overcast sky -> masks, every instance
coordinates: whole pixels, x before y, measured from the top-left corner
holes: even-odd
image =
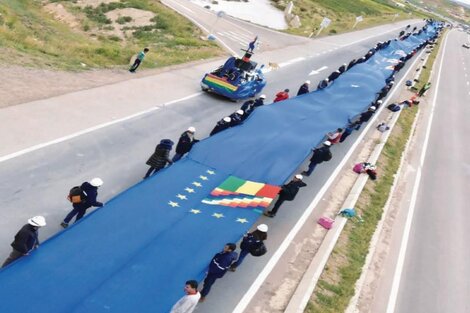
[[[460,2],[464,3],[468,5],[470,5],[470,0],[461,0],[455,1],[457,0],[451,0],[455,2]]]

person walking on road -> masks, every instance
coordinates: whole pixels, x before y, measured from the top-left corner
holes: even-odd
[[[46,226],[46,219],[42,216],[35,216],[27,220],[28,223],[23,226],[18,232],[15,236],[14,240],[11,244],[13,249],[8,258],[3,262],[2,268],[7,266],[7,265],[20,258],[29,254],[32,250],[37,248],[39,245],[38,232],[38,228]]]
[[[238,260],[231,265],[229,271],[235,272],[237,267],[242,264],[243,260],[248,254],[252,254],[254,256],[260,256],[264,255],[267,251],[264,242],[267,238],[268,225],[264,224],[260,224],[255,231],[245,234],[241,243],[240,247],[241,251],[239,255]]]
[[[331,145],[331,142],[327,140],[327,141],[323,142],[322,146],[313,150],[313,153],[311,158],[310,159],[310,163],[307,171],[302,172],[303,175],[310,176],[313,171],[317,165],[325,161],[327,161],[331,160],[332,156],[330,149]]]
[[[298,91],[297,96],[304,94],[309,93],[309,90],[310,80],[306,80],[300,87]]]
[[[198,282],[195,280],[186,281],[184,289],[185,295],[176,302],[172,308],[170,313],[192,313],[195,309],[201,297],[201,296],[197,289],[198,287]]]
[[[203,302],[210,291],[212,286],[217,279],[222,278],[230,267],[230,266],[237,258],[236,248],[236,244],[232,243],[227,243],[224,247],[223,251],[216,254],[212,259],[209,265],[208,271],[205,279],[204,280],[204,285],[201,291],[201,295],[200,302]]]
[[[182,133],[177,144],[175,154],[173,158],[172,157],[172,162],[175,162],[179,160],[187,153],[191,150],[193,145],[198,142],[200,141],[196,139],[195,140],[194,135],[196,130],[195,127],[190,126],[184,133]]]
[[[129,72],[134,73],[143,61],[146,55],[149,51],[149,49],[148,48],[144,48],[143,51],[139,52],[133,64],[129,70]]]
[[[60,225],[64,228],[67,228],[71,219],[76,216],[75,222],[81,219],[85,214],[87,209],[93,206],[96,207],[102,207],[103,203],[97,201],[98,192],[98,188],[103,185],[103,181],[99,178],[94,178],[89,182],[83,182],[80,188],[82,195],[82,200],[77,203],[73,203],[73,209],[68,214]]]
[[[279,193],[279,197],[271,210],[272,211],[265,212],[264,215],[270,217],[275,217],[279,208],[285,200],[289,201],[293,201],[300,188],[307,185],[302,181],[303,175],[298,174],[293,177],[295,178],[287,184],[282,186],[281,190]]]
[[[147,161],[146,164],[150,166],[149,170],[147,172],[144,177],[144,179],[148,178],[152,174],[157,172],[166,166],[168,163],[171,164],[174,162],[169,158],[170,152],[174,143],[169,139],[164,139],[156,146],[155,151]]]

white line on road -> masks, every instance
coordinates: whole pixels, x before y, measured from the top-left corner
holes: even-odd
[[[420,162],[413,190],[410,206],[408,211],[408,215],[406,220],[398,257],[389,298],[386,313],[393,313],[395,310],[399,287],[402,274],[406,251],[410,233],[416,202],[421,176],[421,172],[427,150],[432,124],[436,101],[438,94],[441,74],[447,42],[448,36],[446,36],[437,78],[436,87],[434,97],[432,104],[431,111],[426,131],[425,139],[423,143],[423,148],[420,159]]]
[[[308,74],[309,76],[318,74],[322,71],[328,68],[327,66],[324,66],[316,70],[313,70]]]
[[[4,156],[0,157],[0,163],[8,160],[25,154],[42,148],[74,138],[93,131],[128,120],[135,118],[160,109],[161,106],[156,106],[149,109],[118,119],[109,122],[94,126],[66,136],[58,138],[54,140],[39,144]],[[193,98],[198,96],[202,94],[202,92],[198,92],[182,98],[165,103],[162,106],[168,106],[175,103]]]
[[[305,57],[297,57],[299,58],[295,58],[286,62],[281,63],[277,64],[280,66],[278,67],[283,67],[296,63],[300,62],[305,60]]]

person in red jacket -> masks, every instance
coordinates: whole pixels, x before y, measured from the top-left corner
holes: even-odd
[[[289,97],[289,89],[284,89],[286,90],[277,93],[275,98],[273,102],[277,102],[288,99]]]

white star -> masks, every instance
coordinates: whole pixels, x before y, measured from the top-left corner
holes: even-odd
[[[194,189],[190,188],[185,188],[185,192],[186,191],[189,193],[194,193],[195,192]]]
[[[194,182],[191,184],[197,187],[202,187],[202,184],[198,182]]]
[[[206,172],[211,175],[215,175],[215,172],[211,170],[207,170]]]
[[[224,215],[220,213],[215,213],[211,216],[218,218],[217,219],[225,217],[224,216]]]
[[[187,197],[184,195],[178,194],[177,197],[182,200],[187,200]]]
[[[207,180],[209,179],[205,176],[202,175],[198,177],[205,181],[206,180]]]
[[[244,218],[237,218],[236,222],[239,222],[243,224],[244,223],[249,223],[247,222],[249,221]]]
[[[177,202],[169,201],[168,204],[173,207],[179,207],[179,204]]]
[[[195,209],[191,209],[190,212],[194,214],[199,214],[202,212],[199,210]]]

